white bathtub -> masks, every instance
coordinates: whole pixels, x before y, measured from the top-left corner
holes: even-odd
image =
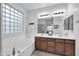
[[[19,54],[17,53],[16,52],[15,56],[31,56],[32,53],[35,49],[35,43],[33,42],[31,43],[29,45],[28,44],[26,48],[25,46],[25,48],[21,50]]]

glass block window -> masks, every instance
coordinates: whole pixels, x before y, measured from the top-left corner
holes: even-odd
[[[23,30],[23,16],[24,16],[22,12],[19,11],[7,4],[3,4],[2,14],[3,20],[3,33],[11,33],[22,32]]]

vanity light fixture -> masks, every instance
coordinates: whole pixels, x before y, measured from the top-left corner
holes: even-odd
[[[39,15],[38,13],[38,18],[43,18],[50,17],[50,12],[46,11],[47,12],[41,12]]]
[[[53,11],[52,14],[53,17],[59,16],[63,16],[66,15],[66,10],[62,10],[64,9],[61,10]]]

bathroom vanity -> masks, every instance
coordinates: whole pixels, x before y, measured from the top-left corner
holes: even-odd
[[[49,35],[45,36],[46,35],[42,36],[38,35],[35,37],[35,49],[38,50],[44,51],[47,52],[54,53],[59,55],[70,56],[75,56],[75,42],[74,38],[65,37],[53,36],[47,36]]]
[[[38,31],[37,29],[38,33],[42,33],[41,34],[37,34],[35,37],[35,47],[38,51],[39,50],[47,52],[54,53],[59,55],[70,56],[75,56],[75,39],[73,35],[73,34],[69,36],[67,32],[66,33],[63,31],[72,31],[73,33],[73,18],[74,20],[73,16],[75,15],[72,15],[68,17],[64,20],[63,21],[63,16],[61,17],[51,17],[38,19]],[[56,34],[58,35],[55,35]]]

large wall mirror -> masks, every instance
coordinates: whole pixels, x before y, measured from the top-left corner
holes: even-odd
[[[48,33],[49,31],[53,32],[53,17],[50,17],[46,18],[42,18],[38,19],[38,33]]]
[[[72,15],[70,16],[64,20],[64,30],[73,30],[73,21],[74,15]]]

